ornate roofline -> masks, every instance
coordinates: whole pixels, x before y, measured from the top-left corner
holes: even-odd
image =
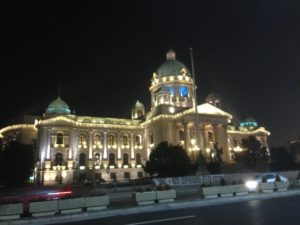
[[[3,134],[6,132],[14,130],[23,129],[30,129],[37,130],[36,127],[36,125],[34,124],[14,124],[16,125],[12,125],[2,128],[0,131],[0,138],[3,138]]]
[[[270,134],[272,133],[268,131],[263,127],[258,127],[260,128],[250,131],[234,130],[227,130],[227,133],[230,134],[235,134],[250,135],[257,135],[258,133],[262,133],[268,136],[272,135]]]

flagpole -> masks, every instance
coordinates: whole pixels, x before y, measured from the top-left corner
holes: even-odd
[[[194,49],[190,48],[191,63],[192,75],[193,81],[194,97],[194,101],[195,119],[196,137],[196,141],[197,149],[194,149],[199,152],[195,155],[195,157],[199,157],[200,147],[200,124],[198,111],[197,104],[198,106],[197,95],[197,89],[195,75],[194,67],[193,50]]]

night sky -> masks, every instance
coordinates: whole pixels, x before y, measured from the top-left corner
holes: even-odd
[[[189,47],[193,47],[199,104],[203,102],[206,95],[213,91],[221,95],[224,102],[224,108],[240,121],[250,116],[255,118],[258,123],[272,132],[270,139],[271,146],[282,145],[300,135],[300,1],[277,0],[203,1],[143,1],[84,1],[76,2],[49,1],[18,3],[9,3],[1,8],[1,72],[1,106],[0,123],[5,124],[9,119],[25,114],[41,115],[49,103],[58,96],[58,84],[61,83],[61,96],[78,115],[129,118],[131,108],[137,99],[144,103],[147,109],[150,110],[150,94],[148,90],[153,73],[165,59],[165,53],[171,48],[176,51],[178,59],[190,67]]]

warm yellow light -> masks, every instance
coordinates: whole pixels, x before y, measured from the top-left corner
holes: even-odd
[[[244,150],[239,146],[235,147],[232,149],[236,152],[240,152]]]
[[[62,176],[64,179],[67,175],[67,172],[66,171],[62,171]]]
[[[169,107],[169,112],[173,114],[175,112],[175,108],[173,107]]]

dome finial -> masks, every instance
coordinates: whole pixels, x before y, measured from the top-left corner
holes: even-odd
[[[171,48],[166,54],[167,61],[168,60],[175,60],[176,58],[176,54]]]
[[[61,82],[59,82],[58,85],[58,97],[60,97],[61,93]]]

